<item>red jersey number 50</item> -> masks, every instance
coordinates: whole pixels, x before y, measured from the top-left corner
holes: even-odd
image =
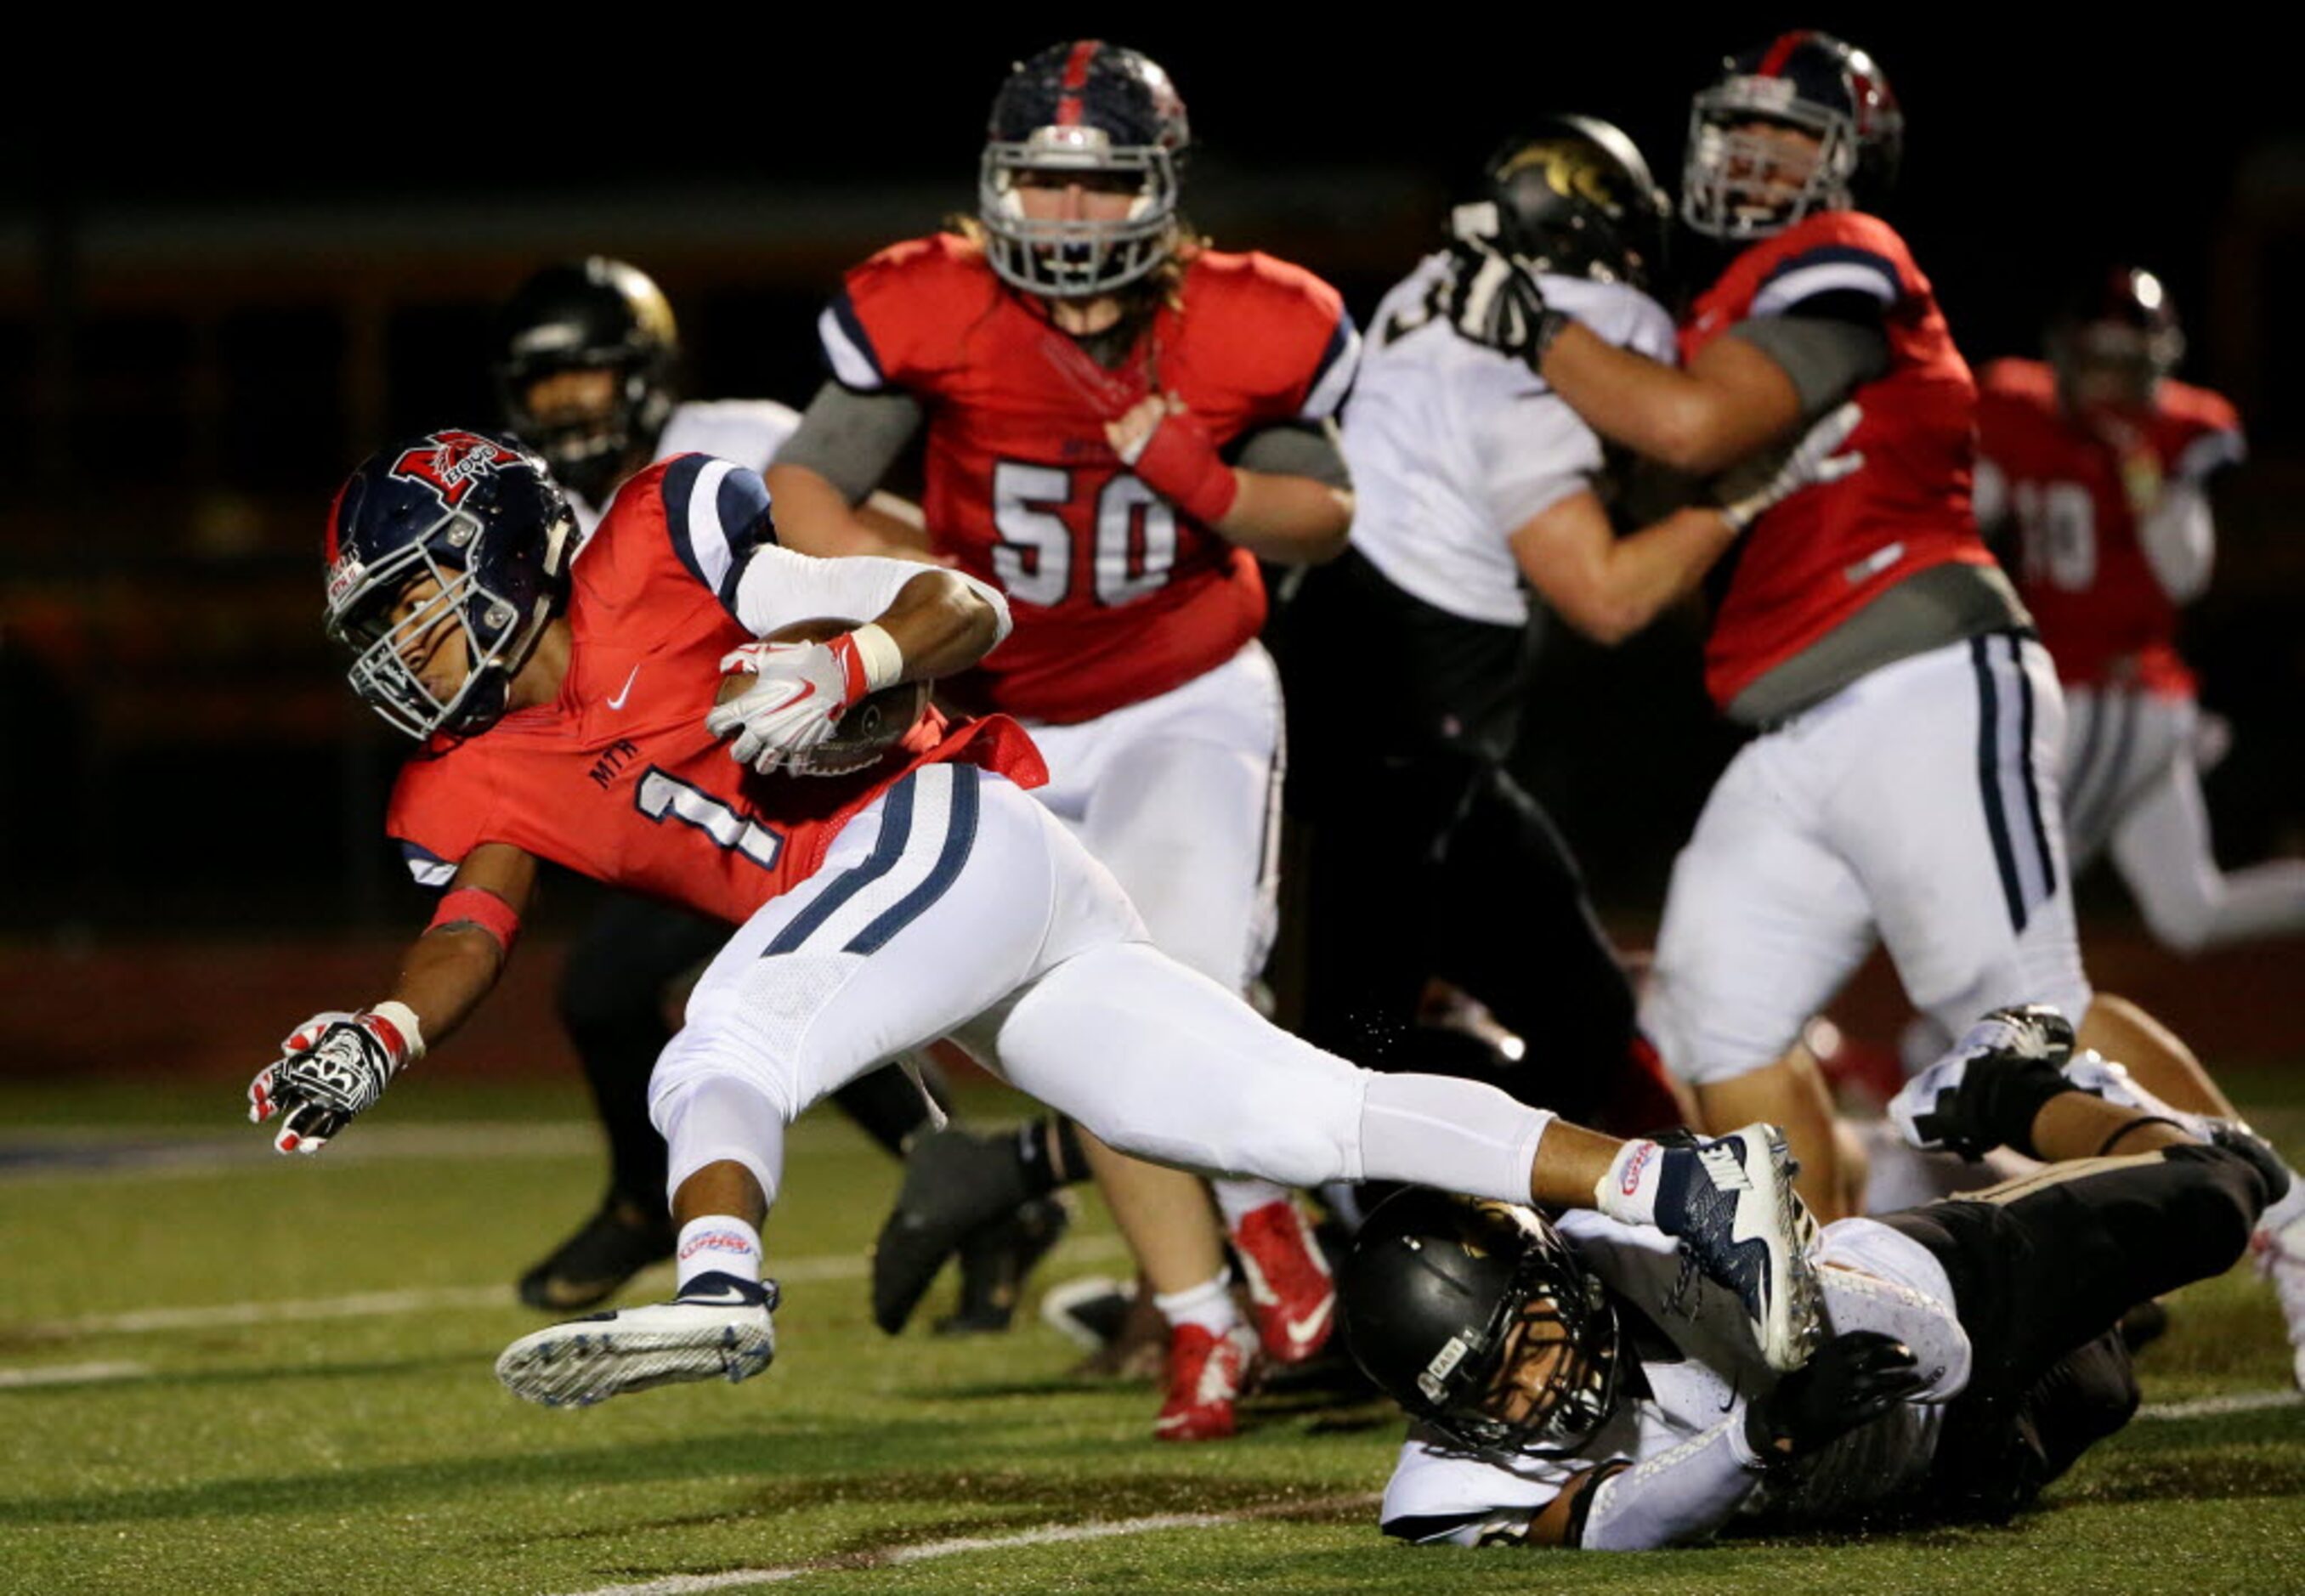
[[[1075,534],[1059,512],[1072,504],[1076,473],[1066,468],[1004,460],[996,463],[992,486],[994,521],[1001,539],[991,550],[992,570],[1009,598],[1045,608],[1057,607],[1071,597],[1076,561]],[[1096,603],[1110,607],[1128,604],[1160,589],[1170,580],[1178,555],[1177,516],[1172,505],[1132,474],[1110,476],[1095,496],[1091,546],[1087,556]]]

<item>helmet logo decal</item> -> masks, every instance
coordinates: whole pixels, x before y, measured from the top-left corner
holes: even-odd
[[[1417,1377],[1417,1388],[1431,1402],[1441,1403],[1446,1400],[1448,1379],[1468,1354],[1470,1348],[1462,1337],[1451,1337]]]
[[[1522,171],[1541,166],[1548,187],[1561,199],[1581,199],[1612,213],[1620,208],[1607,186],[1607,176],[1586,146],[1565,140],[1545,140],[1527,145],[1511,156],[1497,171],[1494,181],[1501,183]]]
[[[452,429],[429,435],[428,445],[405,451],[389,470],[392,477],[421,482],[430,488],[447,509],[456,509],[479,480],[494,474],[500,462],[520,463],[518,456],[486,437],[468,431]]]

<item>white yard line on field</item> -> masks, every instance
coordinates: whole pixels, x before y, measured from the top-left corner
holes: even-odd
[[[299,1321],[385,1317],[444,1310],[476,1310],[513,1308],[515,1300],[508,1284],[370,1292],[324,1298],[251,1302],[132,1311],[15,1325],[0,1323],[0,1341],[67,1341],[104,1335],[242,1327]],[[869,1257],[855,1253],[770,1260],[769,1274],[785,1284],[863,1278],[870,1269]],[[1087,1262],[1120,1256],[1126,1249],[1118,1236],[1093,1235],[1063,1241],[1051,1256],[1061,1261]]]
[[[789,1566],[732,1570],[706,1575],[676,1575],[648,1581],[595,1588],[577,1596],[691,1596],[702,1592],[789,1582],[817,1573],[888,1567],[940,1559],[972,1552],[1085,1541],[1179,1530],[1216,1528],[1250,1522],[1374,1507],[1379,1499],[1375,1495],[1354,1495],[1220,1513],[1164,1515],[1127,1520],[1048,1525],[1008,1534],[968,1537],[854,1553]]]
[[[2305,1394],[2295,1390],[2275,1390],[2228,1394],[2182,1401],[2145,1405],[2135,1416],[2139,1420],[2158,1421],[2182,1420],[2268,1410],[2305,1404]]]
[[[139,1363],[113,1361],[69,1364],[0,1369],[0,1389],[133,1379],[149,1372],[149,1366]]]

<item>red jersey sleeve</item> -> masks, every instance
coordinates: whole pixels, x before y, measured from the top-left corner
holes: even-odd
[[[847,272],[840,290],[819,318],[819,336],[825,361],[836,380],[854,391],[868,393],[891,388],[932,390],[964,366],[965,330],[988,310],[999,291],[997,280],[982,267],[982,248],[957,234],[941,233],[892,245]]]
[[[1193,359],[1221,361],[1221,369],[1201,374],[1244,396],[1254,425],[1326,419],[1340,406],[1357,373],[1361,340],[1337,290],[1308,270],[1256,251],[1236,255],[1209,252],[1203,256],[1191,314],[1208,317],[1210,336],[1195,340]],[[1164,369],[1163,379],[1172,388],[1180,386],[1179,374]]]
[[[715,628],[736,617],[737,588],[753,552],[777,541],[767,488],[756,471],[710,456],[691,453],[659,463],[629,480],[572,567],[572,583],[583,590],[588,613],[614,623],[645,609],[658,625],[670,623],[675,637],[686,636],[687,625]]]
[[[418,885],[438,888],[448,887],[457,868],[474,848],[491,839],[496,795],[484,785],[472,781],[470,762],[446,758],[452,745],[430,746],[410,760],[396,778],[388,805],[385,827]]]
[[[2156,395],[2156,410],[2164,433],[2163,452],[2171,475],[2197,482],[2228,466],[2238,464],[2247,456],[2246,444],[2238,413],[2229,401],[2214,391],[2173,380],[2164,380]]]
[[[1824,295],[1859,295],[1877,302],[1885,315],[1911,299],[1909,284],[1918,276],[1903,240],[1886,222],[1862,213],[1841,211],[1810,218],[1801,244],[1772,265],[1760,282],[1744,315],[1750,318],[1798,313],[1804,301]]]

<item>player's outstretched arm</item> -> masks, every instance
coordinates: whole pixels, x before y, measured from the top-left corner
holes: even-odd
[[[1683,370],[1614,344],[1572,321],[1555,336],[1543,354],[1540,374],[1602,436],[1680,471],[1704,477],[1721,471],[1790,432],[1802,418],[1802,400],[1791,377],[1771,357],[1740,337],[1719,337],[1708,344]]]
[[[412,947],[389,997],[359,1012],[325,1011],[300,1025],[282,1044],[283,1056],[259,1074],[249,1088],[250,1118],[259,1124],[276,1120],[275,1146],[282,1152],[315,1153],[361,1113],[375,1105],[392,1079],[459,1026],[492,989],[506,962],[535,886],[534,857],[508,845],[487,844],[474,849],[459,869],[431,923]]]
[[[1510,539],[1517,564],[1528,582],[1568,624],[1595,641],[1612,646],[1647,626],[1659,614],[1694,590],[1738,535],[1735,526],[1714,507],[1688,506],[1625,538],[1618,539],[1596,495],[1580,491],[1553,505],[1516,529]]]

